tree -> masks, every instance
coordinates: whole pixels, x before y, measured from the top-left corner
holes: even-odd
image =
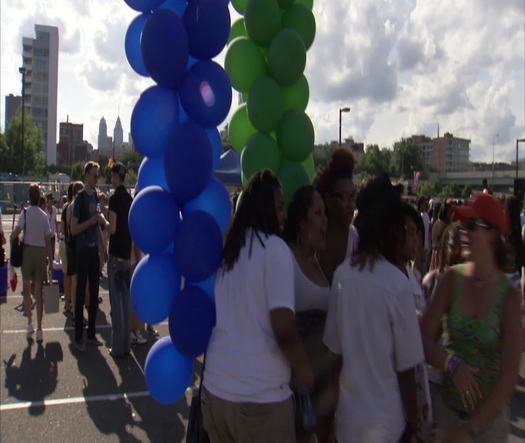
[[[133,150],[123,154],[121,161],[121,163],[125,166],[128,171],[133,171],[137,172],[144,157],[137,151]]]
[[[472,193],[472,189],[470,185],[464,185],[461,195],[461,198],[465,199],[469,199],[471,197]]]
[[[84,165],[80,162],[76,162],[71,166],[70,173],[71,180],[76,181],[83,181],[84,177]]]
[[[357,164],[357,172],[366,176],[376,176],[384,173],[391,174],[392,151],[386,148],[380,149],[378,145],[368,145],[364,154],[361,155]]]
[[[125,179],[125,186],[130,187],[135,187],[137,183],[137,173],[135,170],[131,169],[130,168],[127,172]]]
[[[447,185],[442,189],[441,193],[441,197],[445,198],[449,197],[456,198],[460,198],[462,197],[463,187],[460,185],[456,183],[452,183],[452,184]]]
[[[99,173],[99,180],[102,184],[106,184],[111,183],[111,171],[108,166],[109,157],[105,155],[99,155],[99,156],[97,160],[100,166]]]
[[[41,173],[44,168],[43,151],[44,141],[41,130],[33,121],[29,113],[25,113],[24,122],[24,141],[22,150],[22,121],[21,108],[19,108],[9,123],[5,136],[5,146],[0,146],[0,164],[2,168],[9,172],[20,174],[20,173],[31,174]]]
[[[424,166],[421,156],[419,146],[412,141],[413,140],[402,139],[401,142],[396,143],[393,151],[391,168],[392,173],[400,177],[411,179],[414,171],[421,171]]]
[[[333,143],[326,143],[322,145],[315,146],[313,150],[313,154],[314,162],[316,170],[316,174],[318,174],[324,170],[329,165],[333,152],[338,148],[337,144]]]

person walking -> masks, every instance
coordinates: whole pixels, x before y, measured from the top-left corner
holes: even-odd
[[[75,347],[80,351],[85,351],[85,344],[83,340],[83,310],[86,293],[86,288],[89,279],[89,297],[87,343],[91,345],[99,346],[103,344],[95,337],[95,327],[98,308],[99,280],[100,275],[98,245],[100,238],[100,225],[108,225],[107,221],[98,208],[98,199],[96,188],[99,175],[99,165],[95,162],[90,161],[85,164],[84,173],[85,178],[83,190],[79,192],[74,201],[71,223],[71,234],[75,236],[77,275],[76,300],[75,307]]]
[[[109,241],[108,275],[112,325],[111,346],[110,352],[113,357],[118,358],[124,357],[130,353],[130,336],[129,295],[131,272],[130,260],[132,243],[128,225],[128,216],[133,199],[124,186],[124,182],[126,174],[126,168],[120,163],[116,163],[111,170],[111,182],[115,190],[109,199],[109,224],[107,228],[110,236]]]
[[[51,231],[47,214],[39,207],[41,195],[38,184],[32,183],[29,188],[29,198],[31,206],[20,215],[17,225],[12,234],[13,239],[17,239],[23,231],[24,241],[22,266],[23,288],[23,296],[24,310],[28,320],[27,331],[27,337],[31,339],[34,332],[32,317],[31,285],[34,284],[34,293],[36,298],[37,318],[37,325],[36,340],[39,342],[43,341],[42,321],[43,315],[43,297],[42,286],[43,282],[49,280],[48,271],[46,264],[46,259],[51,260],[52,255],[51,246]]]
[[[289,248],[280,237],[286,216],[281,186],[271,171],[265,169],[258,172],[250,179],[226,237],[222,262],[215,285],[216,323],[207,349],[201,397],[204,425],[212,443],[226,442],[277,443],[293,442],[295,438],[292,392],[289,386],[292,370],[296,381],[310,389],[314,386],[313,374],[295,324],[293,260]]]
[[[454,217],[461,221],[462,246],[467,258],[466,263],[448,268],[439,282],[423,320],[422,329],[427,361],[444,372],[441,398],[438,404],[438,440],[455,443],[468,441],[493,443],[506,442],[509,429],[507,419],[508,403],[518,381],[523,339],[519,293],[511,284],[503,272],[506,257],[503,236],[509,232],[508,217],[502,204],[489,193],[479,193],[469,205],[454,208]],[[442,328],[447,338],[444,349],[439,343]]]

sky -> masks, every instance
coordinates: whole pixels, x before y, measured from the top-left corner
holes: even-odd
[[[436,137],[438,124],[442,135],[445,131],[471,140],[471,161],[491,161],[494,144],[496,161],[511,161],[515,159],[515,139],[525,137],[525,0],[313,0],[317,29],[314,43],[307,54],[306,76],[310,86],[310,99],[307,111],[314,124],[317,144],[338,139],[339,108],[349,106],[351,111],[343,115],[342,137],[353,137],[356,141],[388,147],[401,138],[417,133]],[[118,114],[121,119],[126,141],[132,109],[141,92],[153,84],[152,80],[141,77],[128,66],[124,50],[124,36],[129,23],[137,14],[122,0],[0,0],[0,93],[2,100],[0,111],[0,126],[4,124],[4,95],[21,93],[21,79],[18,69],[21,63],[22,36],[34,37],[34,24],[58,26],[60,43],[58,91],[58,120],[84,124],[84,136],[96,149],[99,120],[104,115],[111,136]],[[219,127],[226,125],[237,105],[235,98],[229,116]],[[222,65],[224,60],[225,49],[216,59]],[[233,21],[240,16],[230,7]]]

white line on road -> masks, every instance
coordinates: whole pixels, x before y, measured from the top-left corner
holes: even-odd
[[[0,412],[23,409],[27,409],[31,407],[41,407],[83,403],[101,401],[127,400],[133,398],[146,397],[150,395],[148,391],[138,391],[140,392],[123,393],[82,397],[77,397],[43,400],[41,401],[0,404]]]

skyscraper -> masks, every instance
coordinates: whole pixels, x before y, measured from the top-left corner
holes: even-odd
[[[35,32],[36,38],[23,37],[23,66],[26,70],[25,81],[25,105],[30,112],[34,122],[41,128],[44,139],[44,157],[47,165],[57,164],[57,97],[58,75],[58,53],[59,43],[58,28],[53,26],[35,25]]]
[[[123,144],[123,129],[121,124],[120,117],[118,117],[114,128],[113,136],[113,140],[115,144],[115,146],[120,148]]]
[[[13,94],[9,94],[9,96],[5,96],[5,121],[4,132],[6,131],[10,121],[14,116],[16,112],[22,103],[22,96],[14,96]]]
[[[98,141],[98,145],[97,147],[99,151],[108,146],[107,126],[106,121],[104,117],[102,117],[99,123]]]

